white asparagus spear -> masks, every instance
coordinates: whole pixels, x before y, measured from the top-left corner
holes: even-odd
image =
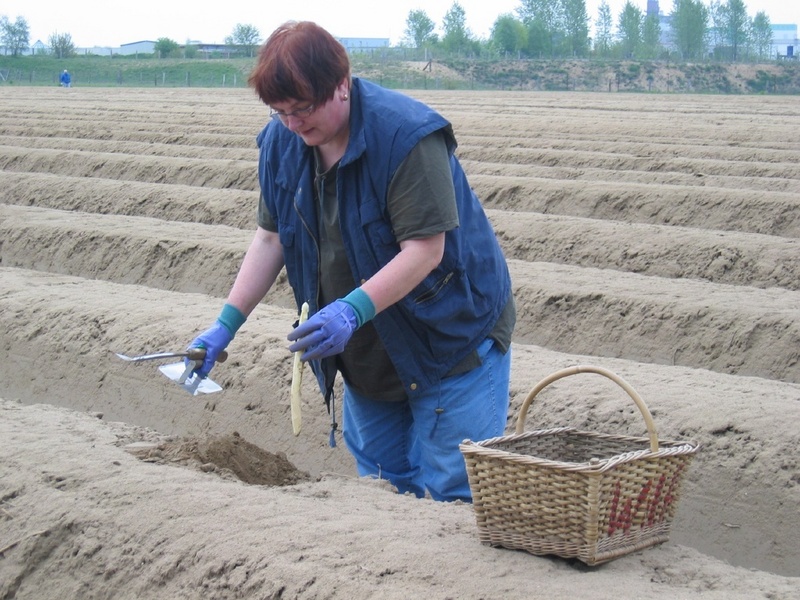
[[[299,435],[301,428],[302,421],[301,414],[301,388],[303,368],[303,363],[300,358],[302,354],[302,350],[294,353],[293,360],[293,374],[291,386],[291,418],[294,436]],[[299,325],[307,320],[309,308],[308,303],[303,303],[300,314],[299,321]]]

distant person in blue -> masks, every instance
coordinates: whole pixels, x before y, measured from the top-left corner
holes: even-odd
[[[65,69],[62,74],[61,73],[60,80],[61,86],[68,88],[71,87],[71,76],[68,71],[68,70]]]
[[[218,320],[189,345],[207,349],[206,359],[197,372],[204,377],[285,267],[298,309],[307,301],[310,317],[288,334],[289,350],[309,362],[333,418],[331,438],[338,427],[332,403],[336,373],[343,377],[343,438],[355,461],[359,476],[387,479],[401,492],[442,501],[472,501],[466,469],[458,444],[465,439],[482,440],[504,434],[509,404],[510,344],[516,316],[507,264],[490,223],[459,162],[452,125],[432,108],[410,97],[352,75],[347,50],[328,32],[312,22],[288,22],[278,28],[264,44],[249,80],[272,117],[258,136],[260,196],[256,232]]]

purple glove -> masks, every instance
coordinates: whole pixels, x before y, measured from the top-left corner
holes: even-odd
[[[220,353],[226,348],[233,338],[227,327],[217,321],[207,330],[196,337],[189,347],[197,347],[206,349],[206,355],[204,360],[202,366],[194,371],[201,377],[205,378],[209,373],[215,364],[216,359]],[[184,359],[184,363],[188,364],[188,359]]]
[[[303,361],[322,359],[342,352],[345,346],[359,325],[356,314],[352,306],[342,300],[336,300],[315,314],[296,328],[287,336],[288,340],[295,342],[288,347],[291,352],[305,351],[301,357]]]

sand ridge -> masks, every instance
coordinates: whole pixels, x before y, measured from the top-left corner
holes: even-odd
[[[15,542],[0,558],[1,592],[19,598],[40,596],[56,578],[72,597],[104,597],[133,584],[129,597],[208,597],[349,597],[407,597],[417,590],[433,598],[528,597],[534,587],[547,597],[793,598],[799,573],[793,508],[800,500],[796,449],[800,440],[800,300],[797,253],[800,236],[800,145],[785,134],[800,115],[780,98],[513,93],[415,92],[453,120],[464,164],[507,253],[520,317],[513,342],[511,430],[522,399],[541,378],[565,366],[584,363],[603,365],[627,379],[648,403],[663,439],[693,439],[702,444],[685,486],[670,543],[589,572],[572,563],[479,546],[470,508],[409,499],[356,478],[348,452],[327,446],[329,419],[311,377],[303,383],[304,433],[291,435],[288,400],[291,361],[284,338],[296,314],[284,276],[238,334],[228,362],[211,375],[226,391],[193,399],[149,366],[124,364],[113,355],[179,349],[216,316],[254,229],[257,188],[254,138],[267,115],[247,92],[228,90],[200,95],[188,90],[36,89],[0,88],[7,111],[0,119],[0,369],[4,438],[0,524],[0,545]],[[528,428],[568,425],[640,436],[644,424],[616,386],[589,375],[566,379],[542,393],[529,415]],[[197,451],[222,438],[232,445],[234,431],[244,446],[282,457],[314,480],[280,489],[243,484],[201,458],[170,464],[173,449]],[[162,447],[147,463],[122,448],[136,441]],[[68,497],[72,509],[56,515],[51,508]],[[169,510],[150,509],[169,496]]]

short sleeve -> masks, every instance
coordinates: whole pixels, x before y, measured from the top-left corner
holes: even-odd
[[[423,138],[412,150],[398,168],[390,183],[387,198],[387,207],[395,236],[398,241],[426,238],[459,226],[457,207],[450,163],[450,159],[443,132],[437,131]]]
[[[268,231],[276,233],[279,231],[276,223],[275,223],[266,207],[262,196],[259,193],[259,199],[257,211],[257,222],[258,226]]]

